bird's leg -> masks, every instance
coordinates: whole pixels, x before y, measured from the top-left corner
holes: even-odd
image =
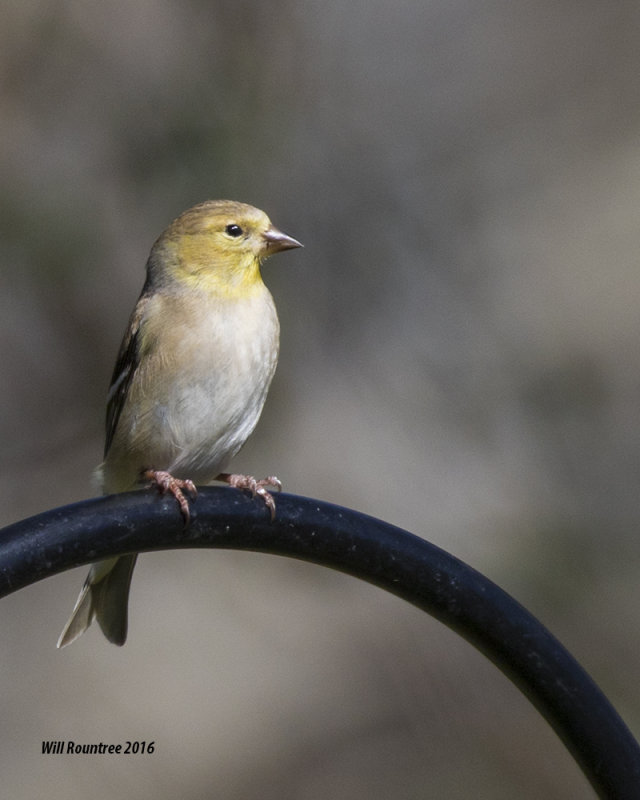
[[[249,490],[255,498],[256,494],[261,497],[270,511],[272,522],[275,518],[275,502],[271,494],[266,487],[270,487],[276,491],[280,491],[282,487],[281,481],[275,476],[271,476],[261,479],[257,479],[251,476],[240,474],[220,473],[215,479],[224,482],[234,488]]]
[[[185,527],[188,526],[190,519],[190,512],[188,502],[184,493],[185,491],[195,499],[197,492],[195,485],[191,480],[184,480],[176,478],[166,471],[160,470],[146,470],[142,473],[142,477],[158,487],[162,494],[169,492],[174,496],[180,507],[184,519]]]

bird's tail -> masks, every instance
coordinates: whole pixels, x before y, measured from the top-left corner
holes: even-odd
[[[98,562],[92,566],[74,607],[73,611],[62,632],[57,644],[58,649],[64,647],[76,640],[90,625],[96,617],[106,639],[117,645],[122,645],[126,642],[128,619],[128,601],[130,585],[137,554],[132,554]]]

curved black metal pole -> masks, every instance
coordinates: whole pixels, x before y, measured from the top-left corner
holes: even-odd
[[[250,550],[298,558],[340,570],[386,589],[426,611],[467,639],[499,667],[526,695],[558,733],[601,798],[637,800],[640,796],[640,748],[610,703],[578,663],[530,613],[487,578],[439,548],[403,530],[357,512],[318,501],[285,494],[277,497],[277,515],[273,523],[263,503],[238,491],[209,487],[201,489],[192,506],[191,524],[185,530],[175,501],[151,491],[109,496],[59,508],[8,526],[0,532],[0,597],[58,572],[99,559],[127,552],[199,547]]]

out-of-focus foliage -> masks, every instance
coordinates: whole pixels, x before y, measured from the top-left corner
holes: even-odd
[[[491,575],[542,619],[594,675],[634,730],[640,732],[638,575],[640,571],[640,225],[640,16],[635,3],[555,2],[253,2],[29,0],[5,4],[0,32],[0,336],[0,497],[2,524],[89,495],[91,468],[100,460],[104,395],[121,334],[142,282],[148,248],[170,219],[199,200],[224,196],[256,204],[307,248],[264,269],[282,318],[281,364],[260,427],[234,465],[240,470],[280,475],[288,490],[356,507],[426,536]],[[142,559],[134,581],[130,640],[122,651],[91,635],[61,654],[54,643],[84,574],[64,575],[3,600],[0,620],[3,729],[0,762],[6,796],[244,798],[560,798],[589,796],[587,784],[553,733],[511,685],[471,648],[424,615],[368,586],[312,567],[261,556],[217,552],[153,554]],[[42,739],[89,741],[156,740],[155,755],[126,758],[41,756]]]

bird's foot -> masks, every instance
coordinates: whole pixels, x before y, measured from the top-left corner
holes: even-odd
[[[270,511],[272,522],[275,518],[275,502],[272,495],[267,489],[268,486],[277,491],[282,489],[281,481],[276,476],[271,476],[261,479],[257,479],[251,476],[240,474],[220,473],[215,479],[226,483],[233,488],[249,490],[254,498],[257,495],[261,497],[267,507]]]
[[[184,480],[176,478],[166,471],[160,470],[147,470],[142,473],[143,478],[150,481],[151,485],[155,484],[162,494],[171,493],[179,504],[186,528],[190,520],[190,513],[188,501],[185,495],[186,491],[194,500],[197,495],[197,490],[192,480]]]

